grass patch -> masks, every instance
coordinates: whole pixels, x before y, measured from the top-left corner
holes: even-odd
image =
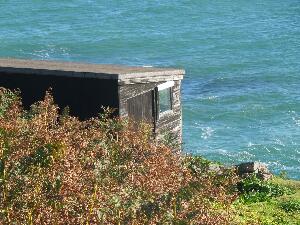
[[[254,175],[253,175],[246,178],[240,182],[238,184],[238,188],[241,194],[239,198],[239,201],[245,204],[249,204],[259,202],[269,201],[273,198],[279,197],[285,195],[290,195],[294,193],[296,193],[295,192],[294,188],[290,188],[290,187],[279,184],[273,181],[264,181],[256,177],[258,176]]]
[[[299,225],[300,223],[299,202],[300,204],[300,181],[282,179],[281,178],[276,177],[269,182],[268,181],[268,185],[274,185],[285,190],[292,190],[282,194],[283,195],[270,197],[265,201],[252,201],[245,204],[241,201],[237,201],[233,206],[233,208],[236,212],[236,224],[252,224],[275,225]]]

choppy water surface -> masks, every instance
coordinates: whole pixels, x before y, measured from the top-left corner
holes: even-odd
[[[187,72],[183,85],[184,140],[186,152],[203,155],[208,158],[228,163],[235,163],[243,161],[258,160],[267,163],[274,172],[286,170],[291,177],[300,179],[300,4],[299,0],[231,1],[184,0],[148,1],[98,1],[94,0],[52,1],[32,1],[0,0],[0,57],[11,57],[41,59],[53,59],[102,63],[114,63],[121,64],[184,67]]]

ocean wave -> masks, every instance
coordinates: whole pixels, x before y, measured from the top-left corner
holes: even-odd
[[[53,59],[64,58],[64,60],[67,60],[70,56],[70,49],[64,47],[60,47],[53,45],[47,45],[45,47],[28,51],[26,49],[22,49],[19,51],[23,54],[21,55],[27,55],[33,58],[42,59],[42,60]]]
[[[203,139],[207,139],[213,135],[214,131],[211,127],[204,127],[200,129],[202,130],[201,138]]]

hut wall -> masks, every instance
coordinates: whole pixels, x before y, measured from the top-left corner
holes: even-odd
[[[177,139],[180,144],[182,143],[182,118],[181,97],[181,81],[179,80],[174,82],[175,83],[172,89],[172,99],[173,97],[172,104],[173,108],[172,110],[173,112],[160,117],[156,123],[156,130],[155,130],[159,138],[165,133],[171,132],[172,135]]]
[[[128,84],[119,86],[119,115],[122,117],[127,117],[128,115],[128,110],[127,102],[129,99],[144,93],[154,90],[154,89],[159,83],[138,83],[134,84]]]
[[[100,79],[79,77],[68,77],[47,75],[31,74],[24,74],[0,73],[0,87],[3,87],[11,89],[19,89],[21,92],[22,102],[25,108],[27,109],[35,102],[43,99],[47,90],[51,87],[55,103],[59,106],[61,110],[67,106],[69,106],[71,115],[77,116],[81,119],[85,119],[97,115],[101,110],[101,106],[109,106],[117,109],[115,114],[118,114],[118,85],[117,80]]]
[[[173,112],[164,115],[158,119],[155,123],[155,131],[157,138],[161,138],[165,133],[171,132],[178,141],[178,143],[182,143],[182,124],[181,101],[181,95],[180,91],[181,87],[181,80],[176,80],[174,85],[172,89],[172,94]],[[124,117],[128,117],[128,108],[127,103],[128,99],[133,97],[153,90],[158,85],[165,82],[154,82],[152,83],[140,83],[121,85],[119,87],[119,110],[120,116]]]

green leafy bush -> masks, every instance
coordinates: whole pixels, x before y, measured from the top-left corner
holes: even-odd
[[[200,156],[191,156],[186,158],[186,165],[189,169],[195,176],[200,175],[208,171],[209,167],[209,166],[211,163],[212,162]]]
[[[288,194],[292,194],[293,192],[294,191],[289,188],[285,187],[278,184],[275,184],[270,181],[264,181],[256,177],[256,175],[252,175],[239,182],[238,187],[238,189],[240,193],[239,201],[246,203],[252,203],[259,202],[268,201],[272,198],[277,197]]]
[[[287,212],[300,212],[300,201],[298,200],[288,200],[290,201],[285,201],[280,203],[280,207]]]
[[[160,143],[161,143],[166,146],[173,149],[180,149],[182,144],[178,143],[178,137],[172,133],[170,132],[165,132],[162,136],[161,140],[160,138]]]
[[[0,88],[0,224],[229,224],[232,217],[229,209],[230,205],[236,198],[236,193],[231,189],[236,181],[236,176],[230,171],[225,171],[221,174],[213,173],[206,173],[199,158],[184,157],[170,148],[162,144],[156,144],[152,139],[151,127],[142,123],[137,127],[130,121],[119,118],[111,118],[108,111],[98,117],[83,121],[69,115],[66,111],[60,115],[51,95],[47,93],[44,100],[33,105],[29,111],[22,110],[20,99],[17,94]]]

